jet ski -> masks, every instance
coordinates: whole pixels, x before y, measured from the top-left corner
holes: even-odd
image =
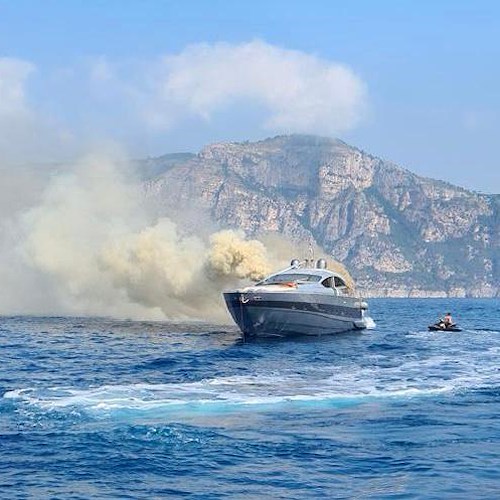
[[[460,332],[463,330],[460,328],[455,324],[454,324],[447,326],[440,322],[439,322],[432,325],[428,326],[429,331],[443,331],[456,332]]]

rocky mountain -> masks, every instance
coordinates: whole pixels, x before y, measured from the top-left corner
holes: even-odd
[[[278,232],[301,242],[314,241],[350,269],[364,295],[413,296],[499,296],[500,196],[479,194],[441,181],[421,177],[336,139],[295,135],[276,137],[257,142],[211,144],[196,155],[169,155],[148,161],[142,165],[154,174],[146,183],[147,194],[166,212],[187,210],[194,205],[201,207],[222,227],[241,228],[250,236],[270,231]]]

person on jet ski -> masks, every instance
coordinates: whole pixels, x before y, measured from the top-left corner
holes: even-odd
[[[451,327],[454,325],[451,314],[450,312],[447,312],[444,317],[439,323],[439,326],[446,329]]]

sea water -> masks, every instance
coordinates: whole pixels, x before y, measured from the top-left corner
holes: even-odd
[[[241,342],[237,328],[193,322],[137,322],[96,318],[0,317],[0,498],[9,498],[384,498],[498,498],[500,489],[500,300],[379,299],[370,301],[370,311],[378,326],[374,330],[319,337]],[[428,332],[426,327],[449,309],[464,330],[459,333]]]

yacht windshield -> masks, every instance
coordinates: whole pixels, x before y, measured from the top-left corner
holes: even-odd
[[[291,274],[281,274],[270,277],[257,284],[260,285],[265,285],[278,284],[290,282],[318,282],[321,280],[321,276],[308,274],[289,273]]]

